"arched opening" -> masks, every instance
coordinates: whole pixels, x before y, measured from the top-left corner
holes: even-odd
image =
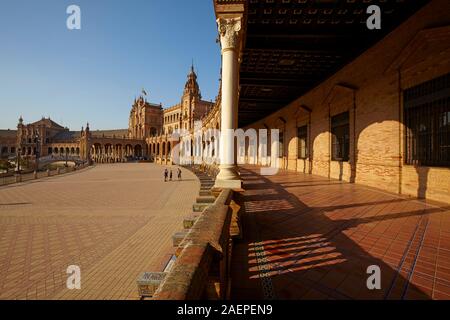
[[[134,153],[136,157],[142,157],[142,146],[140,145],[136,145],[134,148]]]

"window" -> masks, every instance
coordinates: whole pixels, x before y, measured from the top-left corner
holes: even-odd
[[[284,155],[284,132],[280,130],[279,135],[279,152],[278,157],[282,158]]]
[[[307,126],[305,125],[297,128],[298,148],[298,158],[301,159],[305,159],[308,157],[307,140]]]
[[[332,147],[332,161],[349,161],[349,113],[345,112],[340,114],[336,115],[331,118]]]
[[[404,109],[405,131],[405,163],[413,165],[436,166],[450,166],[450,73],[445,75],[408,89],[404,91]]]

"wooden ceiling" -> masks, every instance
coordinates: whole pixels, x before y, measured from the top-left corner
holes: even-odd
[[[242,127],[262,118],[285,106],[330,76],[370,47],[399,25],[429,1],[414,0],[247,0],[246,17],[247,29],[240,74],[239,126]],[[369,16],[366,12],[367,7],[373,4],[381,7],[382,30],[368,30],[365,22]]]

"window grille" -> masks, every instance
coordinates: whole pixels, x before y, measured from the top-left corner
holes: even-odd
[[[410,165],[437,166],[442,166],[446,167],[450,166],[450,73],[405,90],[403,94],[404,98],[405,146],[405,163]]]
[[[336,115],[331,118],[332,147],[332,161],[349,161],[349,113],[345,112],[340,114]]]

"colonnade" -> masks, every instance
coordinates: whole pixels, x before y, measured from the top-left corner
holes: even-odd
[[[124,145],[120,144],[99,144],[97,143],[91,146],[91,157],[94,162],[99,163],[110,163],[125,162],[131,159],[140,158],[144,156],[143,150],[141,145],[134,145],[128,144]]]

